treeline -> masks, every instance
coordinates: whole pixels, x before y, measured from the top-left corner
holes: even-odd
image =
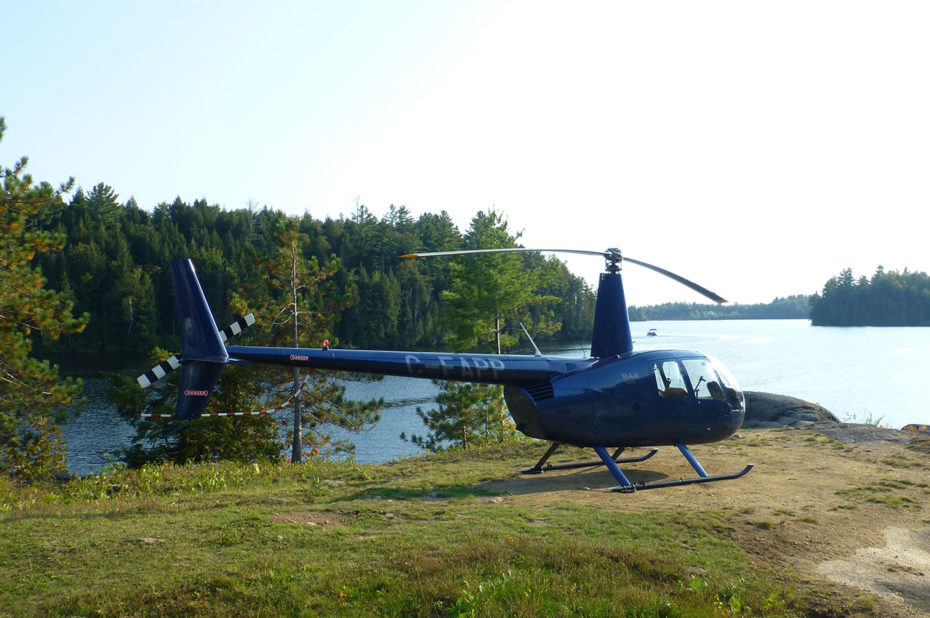
[[[65,353],[92,352],[148,353],[155,344],[177,350],[175,314],[169,262],[176,257],[193,258],[201,282],[220,327],[230,322],[229,297],[245,283],[262,286],[255,262],[272,251],[286,222],[295,220],[303,240],[302,257],[324,263],[335,255],[342,265],[335,276],[337,286],[356,301],[335,327],[340,346],[411,349],[443,347],[445,335],[439,319],[442,309],[441,293],[450,288],[451,259],[401,260],[402,253],[464,249],[469,237],[458,229],[446,212],[423,214],[414,219],[406,208],[391,206],[381,219],[360,204],[349,217],[318,219],[307,213],[297,218],[266,207],[226,210],[205,201],[161,203],[149,212],[130,199],[123,203],[109,186],[100,183],[87,192],[78,189],[70,200],[42,218],[41,227],[68,237],[64,250],[36,257],[50,287],[72,296],[76,314],[89,313],[91,319],[82,333],[62,336],[50,351]],[[561,299],[551,310],[562,327],[550,338],[569,339],[588,337],[593,320],[594,292],[559,261],[536,254],[524,254],[525,267],[546,272],[536,293]]]
[[[630,319],[634,321],[657,320],[695,320],[718,319],[807,319],[809,315],[809,295],[794,295],[786,298],[777,298],[770,303],[725,305],[684,303],[668,303],[643,307],[631,306],[629,310]]]
[[[826,283],[821,294],[815,294],[810,299],[810,317],[813,325],[834,326],[930,326],[930,276],[923,272],[910,273],[906,268],[903,272],[891,271],[886,273],[880,265],[870,280],[863,275],[856,280],[851,269],[846,269]]]

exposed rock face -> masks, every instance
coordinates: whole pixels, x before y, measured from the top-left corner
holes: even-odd
[[[838,423],[839,419],[833,414],[821,406],[795,397],[755,391],[746,391],[746,415],[742,426],[746,428],[769,428],[785,426],[805,426],[810,424],[827,422]]]

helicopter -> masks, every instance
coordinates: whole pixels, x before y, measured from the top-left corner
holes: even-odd
[[[530,475],[552,470],[604,465],[619,484],[610,490],[626,493],[650,489],[738,479],[752,470],[752,463],[736,473],[708,475],[687,445],[715,442],[733,435],[745,417],[745,399],[735,378],[719,362],[698,352],[677,350],[634,351],[621,273],[624,261],[658,272],[719,303],[728,302],[710,290],[665,269],[625,256],[616,248],[599,251],[564,249],[532,249],[521,247],[416,253],[400,256],[407,259],[490,253],[525,252],[557,252],[600,256],[606,260],[598,285],[590,355],[586,358],[543,356],[533,342],[534,355],[335,349],[324,343],[322,349],[225,345],[228,335],[241,329],[238,323],[220,331],[217,327],[190,259],[172,259],[171,266],[183,353],[169,365],[164,362],[138,379],[143,388],[173,369],[181,369],[174,420],[189,420],[200,417],[226,364],[258,363],[409,377],[503,385],[506,404],[517,429],[525,435],[552,443],[537,464],[521,471]],[[655,448],[642,457],[620,458],[626,448],[676,446],[696,473],[696,477],[633,483],[619,465],[644,461],[658,452]],[[562,444],[594,449],[600,461],[553,465],[546,462]]]

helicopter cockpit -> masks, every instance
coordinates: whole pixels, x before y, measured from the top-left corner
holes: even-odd
[[[663,398],[695,398],[699,400],[711,400],[728,401],[734,410],[743,409],[744,402],[743,395],[735,379],[721,364],[704,357],[660,360],[654,363],[653,371],[659,396]]]

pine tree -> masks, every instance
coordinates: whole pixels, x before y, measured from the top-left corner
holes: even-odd
[[[466,448],[475,444],[494,440],[499,442],[513,435],[514,425],[510,419],[503,399],[503,386],[497,385],[443,382],[437,397],[438,408],[426,411],[418,407],[416,412],[430,430],[427,436],[411,435],[409,442],[433,452],[441,450],[448,444]],[[402,439],[408,440],[405,434],[401,434]]]
[[[341,267],[340,260],[334,256],[321,265],[315,257],[306,258],[302,249],[308,240],[299,230],[297,221],[288,218],[277,231],[276,243],[268,257],[256,257],[262,276],[246,286],[233,299],[233,307],[242,313],[254,312],[258,323],[249,331],[250,339],[263,338],[262,344],[301,347],[317,347],[327,341],[337,346],[334,330],[339,314],[356,300],[337,288],[334,277]],[[355,449],[353,444],[333,440],[326,427],[337,426],[354,432],[378,420],[378,410],[384,401],[357,402],[346,399],[344,383],[335,380],[330,372],[316,371],[305,373],[295,366],[289,372],[291,378],[285,378],[280,368],[255,369],[251,374],[264,376],[261,381],[280,394],[295,395],[290,432],[292,462],[299,463],[307,453],[315,454],[326,448],[337,451],[351,452]],[[300,390],[300,385],[305,382],[307,386]]]
[[[452,282],[449,290],[442,294],[446,309],[443,319],[450,333],[449,341],[457,351],[467,351],[483,345],[491,345],[498,354],[516,343],[517,336],[512,334],[520,321],[531,321],[535,332],[556,332],[561,326],[544,310],[532,314],[530,310],[534,305],[539,309],[559,299],[536,293],[543,281],[540,271],[545,271],[544,264],[537,264],[538,269],[527,268],[523,256],[513,253],[464,256],[452,264]],[[430,432],[427,437],[411,436],[410,441],[429,450],[437,450],[449,443],[464,447],[476,441],[492,439],[502,440],[513,435],[514,426],[507,413],[503,398],[503,387],[496,385],[442,382],[437,400],[438,409],[417,412]],[[518,237],[510,234],[506,221],[500,213],[492,211],[486,214],[480,211],[474,218],[464,243],[466,249],[513,248]]]
[[[441,294],[446,308],[444,317],[450,333],[450,341],[457,350],[465,351],[488,346],[497,353],[514,345],[519,337],[519,322],[530,317],[530,306],[556,303],[558,298],[535,293],[542,283],[540,269],[526,268],[523,256],[514,253],[463,256],[452,262],[452,282],[449,290]],[[491,211],[487,213],[480,212],[474,217],[464,243],[464,249],[514,248],[519,235],[512,235],[503,216],[499,212]],[[550,320],[539,320],[534,329],[536,333],[555,333],[562,325]]]
[[[63,235],[41,230],[41,223],[62,205],[61,194],[71,189],[73,179],[56,190],[48,183],[35,184],[30,175],[25,173],[27,158],[23,157],[11,168],[0,168],[2,187],[0,194],[0,351],[0,446],[0,472],[18,480],[30,480],[66,469],[64,448],[56,422],[63,419],[66,407],[81,391],[80,381],[59,378],[57,367],[31,357],[32,338],[37,336],[46,341],[53,341],[63,334],[82,331],[87,321],[86,313],[82,318],[73,318],[71,300],[63,294],[46,288],[46,280],[34,262],[38,254],[62,250],[65,239]],[[4,119],[0,116],[0,141],[6,127]]]

